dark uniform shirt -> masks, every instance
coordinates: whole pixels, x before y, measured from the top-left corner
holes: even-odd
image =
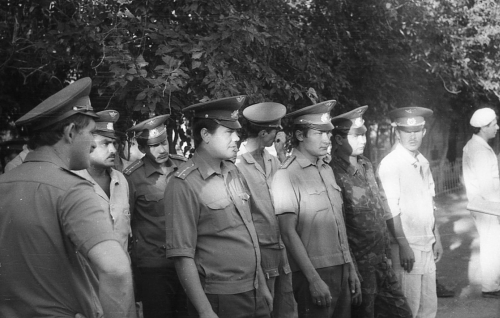
[[[87,317],[102,317],[103,313],[96,291],[93,287],[99,285],[90,268],[87,258],[88,252],[100,242],[117,239],[108,212],[102,209],[91,183],[71,172],[52,149],[44,148],[28,153],[25,163],[0,177],[0,317],[74,317],[77,312]]]
[[[382,188],[380,188],[376,180],[372,164],[364,156],[358,156],[358,164],[363,168],[359,169],[337,156],[333,154],[330,164],[334,172],[338,185],[341,187],[344,204],[344,214],[350,248],[359,266],[365,263],[373,265],[386,260],[390,255],[390,238],[386,223],[386,220],[392,218]]]
[[[165,230],[164,193],[167,181],[177,169],[179,165],[185,162],[186,158],[176,155],[170,155],[169,160],[165,163],[168,168],[167,174],[163,172],[159,164],[150,160],[146,157],[136,161],[124,170],[123,172],[129,184],[130,192],[130,203],[132,235],[131,254],[132,260],[135,266],[140,267],[156,268],[173,267],[173,262],[169,260],[165,257]]]
[[[198,270],[204,291],[209,294],[236,294],[246,292],[258,288],[257,271],[259,270],[260,256],[258,241],[249,207],[249,194],[241,175],[235,165],[229,161],[223,161],[220,174],[214,171],[199,152],[195,152],[194,156],[175,173],[176,178],[171,178],[165,192],[167,227],[167,257],[186,257],[193,258]]]

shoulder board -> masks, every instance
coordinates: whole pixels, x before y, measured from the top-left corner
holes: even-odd
[[[128,176],[129,175],[134,171],[136,170],[144,164],[142,160],[140,159],[138,159],[127,167],[127,168],[122,171],[123,174]]]
[[[183,156],[176,154],[169,154],[169,157],[173,159],[184,161],[188,161],[186,160],[188,159]]]
[[[296,157],[295,155],[290,155],[292,156],[289,156],[281,166],[280,169],[284,169],[288,168],[291,163],[293,162]]]
[[[190,162],[186,164],[182,164],[176,172],[174,173],[175,177],[179,178],[184,180],[189,174],[197,168],[193,162],[191,160]]]

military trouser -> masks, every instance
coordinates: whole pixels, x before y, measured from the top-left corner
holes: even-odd
[[[401,286],[392,268],[388,266],[387,261],[384,259],[376,264],[370,264],[370,262],[358,262],[358,269],[363,280],[361,284],[362,296],[362,304],[358,306],[352,306],[352,317],[361,318],[382,318],[397,317],[412,318],[412,313],[407,301],[402,291]]]

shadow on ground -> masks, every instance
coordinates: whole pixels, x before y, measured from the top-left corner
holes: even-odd
[[[437,218],[444,250],[444,256],[437,265],[437,275],[439,282],[454,290],[457,295],[453,298],[439,298],[438,303],[438,311],[437,318],[489,318],[498,317],[499,300],[481,298],[481,291],[480,280],[481,272],[479,264],[479,237],[472,218],[466,209],[467,199],[464,192],[455,194],[448,194],[436,198],[436,204],[438,208]]]

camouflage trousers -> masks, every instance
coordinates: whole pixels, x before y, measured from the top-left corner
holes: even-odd
[[[401,286],[392,268],[388,266],[385,260],[376,264],[371,264],[360,262],[358,264],[358,270],[363,280],[361,284],[362,294],[362,304],[358,306],[352,306],[352,317],[361,318],[387,318],[391,317],[412,318],[412,313],[407,301],[402,291]]]

